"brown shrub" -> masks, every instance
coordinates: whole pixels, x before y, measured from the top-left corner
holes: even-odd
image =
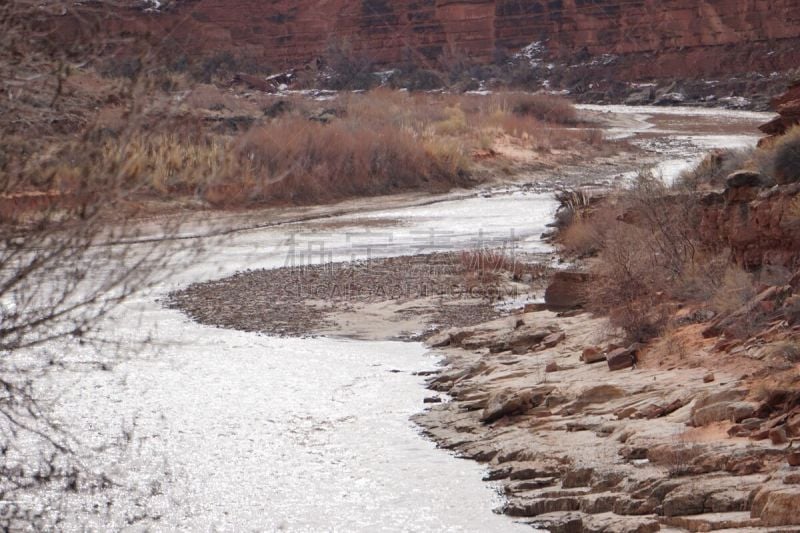
[[[646,340],[659,334],[666,323],[668,316],[668,310],[664,302],[663,293],[659,290],[667,285],[668,277],[667,272],[654,263],[654,258],[648,245],[649,232],[634,226],[618,223],[609,230],[604,239],[598,262],[592,268],[593,282],[588,291],[588,308],[594,312],[608,315],[612,326],[622,329],[631,340]]]
[[[608,232],[617,226],[620,213],[617,203],[613,197],[608,197],[605,192],[599,194],[589,189],[567,189],[559,191],[556,195],[556,200],[560,203],[556,215],[556,222],[559,228],[558,240],[563,247],[563,251],[568,255],[580,258],[594,256],[602,249]]]
[[[385,194],[417,187],[443,190],[468,179],[467,159],[457,146],[447,146],[440,143],[430,145],[409,131],[386,125],[373,124],[368,126],[349,119],[337,120],[330,124],[322,124],[295,117],[288,117],[252,129],[235,144],[234,153],[241,166],[240,174],[218,183],[208,184],[211,190],[219,187],[230,188],[237,180],[247,185],[239,190],[246,191],[247,198],[230,198],[236,202],[285,201],[295,203],[323,202],[353,196]]]
[[[725,271],[722,277],[721,282],[714,293],[710,301],[711,308],[717,313],[725,315],[738,311],[750,301],[756,294],[753,276],[739,266],[731,265]]]
[[[21,192],[46,192],[52,189],[91,188],[97,174],[107,173],[123,175],[128,191],[156,198],[180,195],[202,197],[214,205],[231,206],[275,202],[325,202],[356,195],[384,194],[407,189],[444,190],[470,178],[471,154],[494,147],[496,139],[512,137],[511,141],[533,150],[546,151],[583,147],[603,142],[600,132],[551,125],[530,114],[512,114],[509,102],[530,96],[429,94],[407,93],[382,89],[363,94],[346,93],[323,102],[301,97],[276,98],[261,94],[240,94],[208,84],[195,86],[176,111],[173,99],[163,96],[147,102],[148,115],[139,115],[135,123],[128,122],[127,107],[112,98],[98,107],[93,119],[85,121],[85,136],[92,150],[75,150],[76,138],[47,139],[32,151],[27,138],[17,143],[11,130],[1,143],[0,170],[13,173]],[[533,101],[544,103],[551,97],[537,94]],[[559,98],[551,107],[557,110],[562,103]],[[111,88],[117,81],[103,81]],[[557,115],[540,113],[545,119]]]
[[[598,230],[592,223],[584,221],[576,221],[565,228],[559,235],[565,253],[571,256],[584,257],[588,257],[593,255],[599,251],[602,243],[602,237],[598,234]]]
[[[765,351],[766,353],[765,357],[769,359],[785,360],[786,361],[793,364],[800,363],[800,342],[793,340],[783,340],[768,346]]]
[[[540,94],[510,93],[508,97],[510,109],[514,114],[524,116],[530,116],[544,122],[560,124],[577,124],[578,120],[577,111],[570,101],[562,97],[553,95]]]
[[[672,301],[702,302],[713,294],[729,261],[729,252],[724,249],[716,250],[702,244],[696,232],[696,215],[694,202],[691,196],[674,193],[651,175],[644,173],[638,179],[634,186],[607,200],[598,210],[604,218],[590,219],[599,239],[598,262],[591,268],[595,281],[589,295],[589,307],[595,311],[610,315],[612,325],[622,328],[632,340],[645,340],[660,333],[673,309]],[[621,211],[621,217],[612,215]]]

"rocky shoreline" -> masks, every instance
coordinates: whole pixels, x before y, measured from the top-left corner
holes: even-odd
[[[443,356],[443,370],[427,382],[443,401],[414,417],[425,433],[445,449],[488,465],[486,479],[499,483],[508,501],[501,511],[535,527],[557,533],[684,531],[800,532],[800,452],[795,447],[800,440],[800,395],[797,391],[797,342],[800,326],[795,309],[800,281],[797,274],[773,280],[764,275],[754,295],[739,307],[719,314],[693,305],[676,306],[669,329],[645,344],[624,342],[606,318],[583,311],[581,297],[593,280],[579,271],[555,273],[545,300],[571,311],[558,313],[541,309],[521,309],[514,315],[467,328],[453,328],[426,341]],[[763,211],[771,210],[773,221],[792,210],[781,202],[796,201],[797,185],[783,182],[764,188],[757,173],[739,171],[728,176],[723,192],[708,193],[701,202],[708,212],[702,217],[701,228],[709,242],[725,240],[739,264],[757,265],[768,256],[774,265],[796,265],[796,226],[763,222]],[[756,310],[765,318],[745,336],[730,334],[745,321],[754,321]],[[790,107],[781,107],[781,117],[770,124],[795,121]]]
[[[728,436],[727,430],[736,423],[750,424],[762,405],[752,400],[746,374],[733,365],[711,374],[702,362],[713,352],[706,347],[683,365],[660,366],[655,357],[635,359],[615,345],[604,319],[583,313],[565,317],[549,311],[532,311],[472,327],[449,331],[427,341],[438,347],[445,363],[441,373],[431,378],[428,386],[449,399],[416,416],[415,421],[442,447],[489,465],[486,479],[501,483],[508,502],[502,511],[534,526],[554,532],[745,531],[800,531],[800,527],[774,527],[798,523],[796,510],[800,504],[800,472],[787,463],[786,439],[756,441]]]
[[[229,328],[293,335],[335,334],[364,339],[422,340],[443,359],[441,370],[427,379],[433,394],[425,400],[429,408],[412,418],[430,439],[461,457],[487,464],[485,480],[500,484],[507,501],[501,512],[536,528],[556,532],[737,531],[800,531],[796,512],[800,500],[800,454],[791,451],[786,433],[769,429],[784,423],[791,433],[800,429],[800,417],[769,418],[787,398],[756,398],[754,379],[769,369],[769,361],[745,360],[740,354],[719,352],[714,339],[695,346],[676,339],[650,347],[626,346],[611,331],[606,320],[578,310],[556,312],[538,303],[500,312],[495,297],[463,298],[470,283],[503,291],[529,289],[531,297],[541,295],[546,284],[538,267],[522,270],[492,268],[478,276],[459,253],[394,258],[314,268],[250,271],[216,282],[191,286],[173,296],[173,304],[201,322]],[[384,290],[387,283],[408,288],[421,281],[460,289],[432,295],[413,291],[402,295]],[[275,313],[233,307],[231,302],[253,302]],[[306,291],[319,291],[317,299],[290,287],[303,279]],[[335,296],[343,280],[348,280],[349,298]],[[549,300],[565,305],[564,294],[551,292]],[[753,440],[747,429],[767,432],[764,439]]]

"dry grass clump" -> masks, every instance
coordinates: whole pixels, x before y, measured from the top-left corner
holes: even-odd
[[[524,117],[528,117],[545,123],[564,125],[575,125],[579,123],[577,110],[569,100],[560,96],[540,93],[502,92],[494,94],[489,97],[493,110]]]
[[[555,150],[574,150],[580,147],[600,147],[604,142],[602,131],[595,129],[573,129],[555,126],[544,122],[532,116],[520,115],[502,111],[496,111],[486,120],[486,125],[515,139],[517,143],[537,152],[549,152]]]
[[[519,94],[511,99],[511,108],[514,114],[526,116],[531,116],[545,122],[568,125],[573,125],[578,123],[577,111],[569,101],[562,97],[552,95],[534,94]]]
[[[217,176],[224,176],[230,174],[233,164],[228,151],[229,147],[225,140],[217,137],[202,135],[184,138],[168,134],[160,134],[152,136],[138,134],[120,143],[107,143],[105,156],[108,165],[118,169],[124,183],[134,189],[138,186],[145,191],[160,195],[194,194],[209,180]]]
[[[737,311],[750,301],[756,294],[753,275],[736,265],[731,265],[725,271],[722,277],[721,282],[717,288],[710,302],[711,309],[720,314],[729,314]]]
[[[525,265],[512,256],[501,250],[481,249],[477,250],[462,251],[459,256],[460,263],[465,272],[472,272],[484,274],[499,274],[503,272],[511,273],[515,277],[519,277],[523,272]]]
[[[233,194],[226,200],[233,203],[246,202],[284,201],[296,203],[322,202],[352,196],[385,194],[417,187],[441,190],[468,179],[468,161],[459,147],[440,144],[430,145],[410,131],[377,124],[366,127],[355,120],[348,119],[322,124],[294,117],[288,117],[250,130],[235,143],[235,154],[241,163],[239,176],[228,177],[209,186],[211,190],[225,189]]]
[[[503,249],[492,249],[485,248],[463,251],[458,256],[461,272],[470,287],[497,287],[504,278],[509,278],[513,281],[530,281],[541,277],[544,273],[541,265],[525,262]]]

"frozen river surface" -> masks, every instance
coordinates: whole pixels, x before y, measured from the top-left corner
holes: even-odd
[[[115,462],[111,473],[123,484],[114,499],[121,512],[113,513],[115,523],[72,516],[66,524],[72,528],[120,529],[136,523],[158,530],[240,531],[531,531],[492,510],[503,502],[490,485],[481,482],[483,467],[440,450],[420,435],[408,418],[423,407],[424,379],[414,373],[434,369],[437,361],[420,344],[355,341],[329,338],[287,339],[212,328],[193,323],[179,312],[165,308],[157,301],[171,290],[245,269],[278,267],[298,261],[340,260],[456,249],[514,238],[524,250],[548,251],[538,239],[556,208],[550,196],[511,190],[488,198],[474,197],[415,207],[392,209],[274,228],[237,232],[211,244],[203,254],[153,290],[128,303],[107,326],[109,333],[130,347],[145,334],[151,337],[150,349],[133,352],[109,370],[68,371],[58,374],[51,390],[67,390],[52,400],[61,416],[89,442],[102,443],[124,429],[132,438],[133,448],[123,457],[94,456],[98,464]],[[716,135],[714,145],[742,144],[741,134]],[[136,521],[143,516],[160,517],[156,522]],[[636,109],[636,115],[646,117],[649,109]],[[709,135],[702,134],[697,144],[707,143]],[[651,127],[642,117],[642,130]]]

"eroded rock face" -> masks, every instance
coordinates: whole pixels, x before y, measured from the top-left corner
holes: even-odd
[[[789,487],[778,487],[769,485],[764,487],[756,493],[752,506],[751,514],[752,518],[760,518],[761,524],[767,526],[800,525],[800,489],[795,486]]]
[[[763,132],[771,136],[768,141],[784,134],[794,126],[800,124],[800,81],[790,86],[787,92],[771,101],[771,106],[773,110],[777,112],[779,116],[758,128]]]
[[[545,293],[545,302],[549,308],[559,310],[570,309],[584,305],[586,301],[586,293],[590,280],[589,275],[583,272],[563,271],[557,271],[554,275]]]
[[[794,206],[800,197],[800,182],[758,190],[754,187],[729,187],[724,195],[708,195],[701,212],[700,230],[704,239],[710,242],[728,242],[738,262],[749,267],[759,267],[766,264],[792,267],[800,263],[800,218],[794,217]],[[737,184],[741,177],[735,176]]]
[[[139,9],[109,22],[112,32],[150,33],[157,38],[165,35],[183,50],[217,52],[226,51],[261,60],[277,68],[297,65],[320,57],[331,42],[347,42],[379,63],[398,63],[410,59],[421,65],[452,53],[490,62],[502,50],[517,51],[533,42],[542,42],[551,56],[591,58],[626,54],[635,58],[628,68],[633,77],[677,77],[783,70],[797,66],[791,45],[780,40],[798,40],[800,20],[795,0],[774,0],[770,2],[742,2],[735,0],[676,0],[666,5],[658,0],[585,2],[494,0],[424,0],[413,2],[377,0],[313,2],[281,0],[266,2],[255,0],[207,0],[200,2],[177,0],[157,13],[142,13]]]

